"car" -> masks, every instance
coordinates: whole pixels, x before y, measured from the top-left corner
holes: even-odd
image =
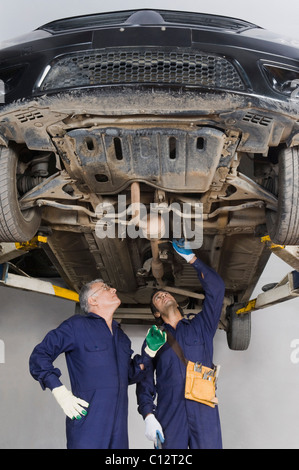
[[[200,311],[204,295],[194,269],[173,251],[172,240],[184,238],[199,257],[222,276],[226,289],[219,328],[226,331],[228,346],[234,350],[247,350],[250,339],[251,313],[236,314],[248,302],[271,253],[263,240],[266,236],[275,244],[297,246],[299,242],[298,148],[299,142],[299,43],[241,19],[191,12],[141,9],[110,12],[60,19],[44,25],[25,36],[3,43],[0,52],[1,103],[0,108],[0,244],[28,242],[38,235],[45,236],[47,241],[13,259],[15,269],[33,277],[61,278],[67,287],[78,293],[83,283],[99,277],[116,288],[123,303],[116,317],[123,323],[147,324],[153,321],[148,307],[153,288],[162,286],[172,292],[189,316]]]

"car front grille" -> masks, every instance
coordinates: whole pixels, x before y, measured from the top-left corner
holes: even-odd
[[[165,51],[154,49],[117,49],[103,49],[78,52],[61,56],[48,66],[48,70],[36,88],[41,91],[46,91],[58,89],[67,89],[79,87],[101,86],[123,84],[163,84],[189,86],[215,88],[241,91],[245,89],[244,83],[235,67],[230,61],[223,57],[187,50]]]
[[[110,25],[115,25],[124,26],[134,24],[136,25],[136,14],[140,13],[143,19],[147,18],[146,24],[154,24],[154,25],[163,23],[170,24],[191,25],[197,27],[210,28],[215,30],[220,29],[240,32],[252,28],[259,27],[241,19],[195,12],[186,12],[166,10],[155,10],[156,15],[160,16],[161,21],[157,23],[157,17],[152,16],[153,11],[139,10],[128,10],[126,11],[112,12],[72,17],[53,21],[44,25],[39,28],[50,32],[54,34],[70,31],[106,27]],[[137,24],[140,24],[140,15]]]

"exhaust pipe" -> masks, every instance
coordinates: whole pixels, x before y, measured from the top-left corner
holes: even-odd
[[[146,219],[140,219],[140,186],[138,182],[131,183],[131,194],[132,216],[132,221],[141,228],[144,236],[146,238],[150,241],[152,254],[152,260],[151,267],[153,275],[160,286],[164,285],[162,279],[164,272],[163,264],[159,258],[159,240],[165,235],[165,226],[164,221],[160,214],[151,214],[147,215]]]

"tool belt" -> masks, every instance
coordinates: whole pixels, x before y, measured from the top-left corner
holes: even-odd
[[[219,366],[218,366],[213,369],[203,366],[201,363],[188,361],[186,372],[185,393],[185,398],[193,400],[207,405],[214,408],[217,403],[218,405],[218,398],[214,395],[216,395],[216,386],[217,374]]]
[[[205,366],[198,362],[195,363],[186,359],[180,346],[173,336],[167,330],[167,341],[184,364],[186,368],[185,398],[188,399],[199,402],[214,408],[217,403],[218,405],[218,399],[216,396],[216,387],[217,379],[219,374],[220,366],[216,366],[212,369]]]

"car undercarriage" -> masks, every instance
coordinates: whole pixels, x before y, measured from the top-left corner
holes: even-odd
[[[298,148],[299,142],[298,105],[296,100],[278,100],[260,93],[245,93],[246,81],[226,59],[188,53],[182,46],[174,59],[168,46],[162,58],[150,47],[130,47],[118,52],[116,47],[92,54],[74,53],[57,58],[46,78],[40,77],[36,96],[14,101],[0,108],[0,172],[1,188],[0,243],[26,241],[38,233],[47,236],[47,244],[14,260],[15,267],[33,276],[61,277],[69,288],[77,292],[84,283],[99,277],[116,287],[122,302],[120,317],[122,322],[144,323],[152,322],[151,314],[145,313],[154,286],[162,286],[174,293],[180,305],[189,312],[199,312],[204,295],[195,271],[174,252],[171,242],[179,225],[183,237],[188,227],[195,234],[203,233],[193,252],[222,276],[226,289],[220,327],[229,333],[232,314],[248,301],[271,253],[261,238],[267,234],[276,244],[299,245],[298,196]],[[191,65],[198,60],[218,77],[220,69],[224,88],[233,88],[234,92],[220,88],[203,90],[203,82],[209,74],[202,67],[201,88],[194,84]],[[250,336],[250,314],[239,316],[240,321],[246,324],[244,337],[239,346],[229,341],[231,349],[247,349]],[[99,71],[90,64],[98,61],[102,66],[102,86],[93,88],[86,87],[84,80],[97,80]],[[153,235],[148,217],[153,212],[159,227]],[[172,72],[178,81],[169,86],[165,82]],[[145,211],[145,219],[135,215],[142,207]],[[189,86],[182,86],[183,81],[188,80]],[[81,89],[76,80],[83,80]]]

